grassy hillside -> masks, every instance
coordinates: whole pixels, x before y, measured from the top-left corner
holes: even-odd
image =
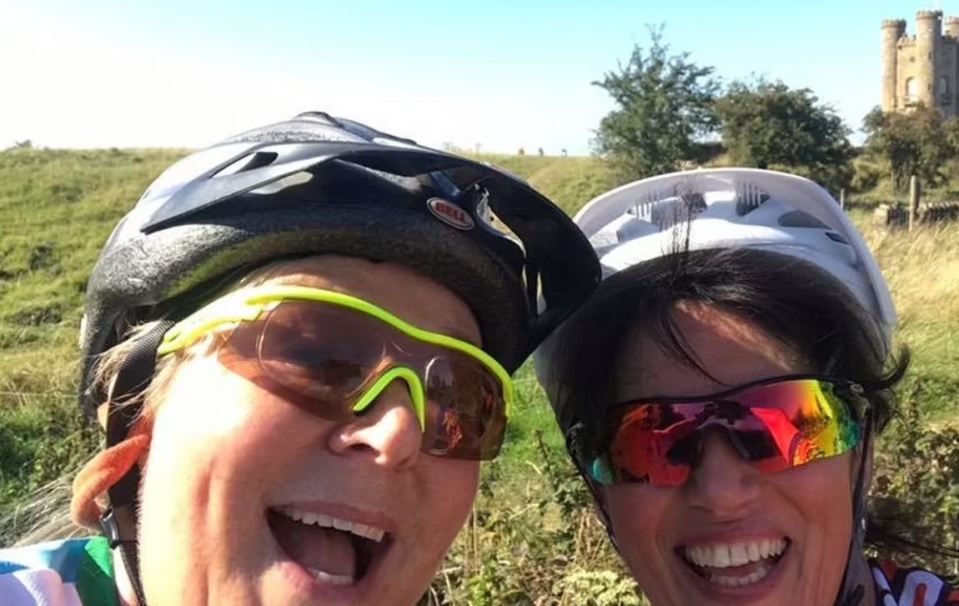
[[[161,169],[183,154],[176,151],[89,151],[19,150],[0,153],[0,511],[4,511],[25,492],[55,477],[95,445],[96,433],[87,429],[75,411],[76,341],[87,274],[111,228]]]
[[[17,150],[0,153],[0,514],[13,512],[28,493],[75,466],[97,447],[98,434],[82,422],[75,405],[76,341],[87,274],[112,227],[156,175],[185,152],[176,150],[101,150],[89,151]],[[547,552],[555,542],[563,543],[570,561],[601,561],[615,568],[611,554],[591,516],[576,515],[578,527],[570,528],[570,511],[586,511],[584,491],[572,478],[548,409],[528,365],[517,376],[521,412],[512,425],[503,458],[486,468],[480,504],[468,530],[455,548],[441,582],[461,588],[474,603],[503,603],[494,591],[506,570],[522,570],[526,558],[535,563],[535,545]],[[873,227],[868,210],[858,208],[852,216],[862,228],[890,282],[902,319],[901,341],[912,347],[915,360],[905,388],[935,420],[949,424],[959,417],[959,225],[910,233]],[[480,157],[524,177],[571,213],[592,197],[618,184],[610,171],[598,159],[491,155]],[[504,537],[524,547],[497,564]],[[574,582],[597,583],[607,588],[620,580],[578,576],[572,571]],[[0,527],[0,545],[10,538],[11,530]],[[522,583],[532,583],[538,573],[528,570]]]

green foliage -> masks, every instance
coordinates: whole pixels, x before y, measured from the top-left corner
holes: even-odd
[[[810,89],[791,89],[782,82],[771,82],[761,79],[753,83],[733,82],[722,97],[715,102],[715,111],[720,122],[723,143],[737,165],[764,168],[777,168],[806,176],[835,191],[848,185],[853,173],[851,164],[852,148],[847,138],[849,130],[831,106],[821,104]]]
[[[918,104],[907,113],[884,113],[877,107],[864,118],[863,129],[867,134],[865,149],[867,153],[882,163],[896,188],[901,190],[908,184],[910,175],[917,175],[925,185],[939,185],[949,178],[944,169],[948,161],[956,157],[959,138],[959,122],[955,118],[945,122],[938,110]]]
[[[853,192],[865,192],[873,190],[879,185],[883,177],[884,173],[882,166],[876,162],[860,156],[853,161],[853,167],[854,171],[852,179],[850,183],[850,187]]]
[[[560,601],[573,604],[581,604],[585,606],[638,606],[647,603],[637,595],[634,581],[630,578],[609,570],[595,571],[580,570],[569,573],[557,581],[553,589],[553,594],[560,596]]]
[[[896,424],[893,434],[886,438],[877,458],[877,468],[872,499],[872,516],[883,533],[878,544],[882,556],[908,563],[913,562],[955,577],[959,581],[959,429],[947,426],[932,426],[918,404],[924,396],[921,381],[913,382],[901,409],[901,422]],[[916,558],[915,545],[924,546],[932,550]]]
[[[11,513],[20,505],[26,504],[24,498],[42,486],[57,479],[66,470],[73,470],[96,449],[99,442],[99,431],[85,422],[77,407],[72,393],[51,393],[8,391],[12,386],[3,385],[4,390],[0,398],[0,505],[0,513]],[[0,545],[9,544],[22,531],[37,520],[17,520],[17,524],[9,526],[0,525]]]
[[[687,52],[671,56],[669,46],[663,42],[661,30],[650,30],[651,40],[648,49],[635,46],[628,62],[614,71],[607,72],[602,79],[592,83],[606,91],[617,106],[601,120],[594,142],[596,151],[608,158],[625,176],[639,178],[677,170],[682,163],[699,159],[702,151],[700,143],[714,129],[716,122],[712,107],[720,85],[712,76],[714,68],[700,66],[691,61]]]
[[[477,504],[466,528],[452,548],[445,565],[422,603],[485,606],[508,604],[567,606],[583,604],[640,604],[635,584],[615,555],[595,514],[589,492],[568,460],[556,430],[548,425],[549,431],[534,430],[528,440],[517,443],[515,434],[509,437],[508,455],[485,466]],[[536,397],[518,408],[538,419],[550,414],[542,392],[536,387]],[[531,377],[532,369],[528,364],[520,373],[519,382]]]

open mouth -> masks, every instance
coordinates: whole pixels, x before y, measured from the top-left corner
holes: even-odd
[[[792,542],[787,537],[779,539],[767,539],[722,543],[701,544],[676,547],[676,553],[695,573],[712,584],[722,587],[744,587],[759,583],[769,575],[788,550]]]
[[[314,577],[317,582],[330,585],[349,586],[358,584],[387,552],[392,542],[391,535],[380,528],[324,514],[287,507],[268,509],[267,520],[276,541],[286,554]]]

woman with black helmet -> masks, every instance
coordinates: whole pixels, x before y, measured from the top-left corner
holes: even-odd
[[[632,183],[594,199],[575,218],[597,251],[605,279],[594,295],[537,353],[537,369],[577,467],[595,496],[613,542],[646,596],[656,606],[728,604],[824,606],[942,606],[959,604],[959,592],[932,573],[867,558],[866,500],[871,476],[874,437],[891,418],[894,387],[908,361],[892,357],[891,337],[897,319],[886,283],[863,240],[833,198],[813,182],[793,175],[750,169],[712,169],[671,174]]]
[[[470,508],[477,485],[479,462],[497,456],[513,401],[509,374],[598,282],[598,265],[587,241],[563,213],[522,181],[490,167],[423,147],[321,112],[244,133],[188,157],[163,173],[112,233],[89,280],[82,340],[84,355],[80,402],[106,429],[106,446],[76,477],[71,513],[78,524],[102,527],[103,536],[0,551],[0,592],[2,604],[412,604],[422,594]],[[547,304],[536,310],[539,293]]]

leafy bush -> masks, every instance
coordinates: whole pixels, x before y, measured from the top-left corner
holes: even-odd
[[[883,177],[884,173],[881,166],[876,163],[860,158],[853,162],[854,171],[850,185],[852,191],[861,192],[872,190],[878,185]]]
[[[616,572],[606,570],[598,571],[589,571],[579,570],[568,574],[559,580],[554,586],[554,595],[559,595],[561,603],[580,604],[587,606],[638,606],[647,603],[636,594],[635,585],[632,579]]]
[[[871,516],[880,528],[878,551],[881,557],[921,566],[942,574],[951,575],[959,581],[959,515],[959,430],[952,426],[931,426],[919,406],[923,394],[923,383],[917,380],[903,399],[901,420],[883,440],[876,461],[876,471],[871,500]]]
[[[548,606],[641,604],[635,585],[611,547],[604,529],[595,514],[590,494],[561,449],[548,445],[541,432],[536,432],[536,458],[527,462],[528,473],[502,476],[500,463],[494,462],[486,468],[473,516],[447,558],[447,564],[421,603],[483,606],[505,604]]]
[[[831,106],[821,103],[810,89],[791,89],[781,81],[772,82],[761,78],[753,82],[733,82],[715,104],[715,111],[720,121],[723,144],[737,164],[761,168],[790,167],[790,171],[806,176],[835,192],[848,185],[852,175],[852,148],[847,138],[849,130]]]
[[[867,135],[865,152],[883,164],[895,187],[899,189],[905,188],[911,175],[917,175],[926,186],[935,186],[948,181],[949,175],[945,169],[949,160],[956,158],[959,141],[959,121],[952,119],[945,121],[938,110],[926,107],[920,103],[907,113],[884,113],[877,107],[863,119],[863,129]]]

